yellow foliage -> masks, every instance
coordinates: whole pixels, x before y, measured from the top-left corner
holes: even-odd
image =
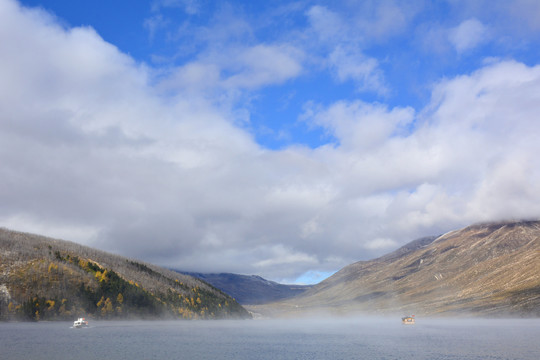
[[[51,273],[52,270],[58,270],[58,265],[55,264],[51,262],[48,268],[48,273]]]
[[[53,310],[55,305],[55,301],[53,300],[47,300],[46,303],[47,306],[48,304],[48,309],[46,310]]]
[[[120,292],[117,297],[117,303],[122,304],[124,299],[122,294]]]
[[[104,316],[113,312],[113,308],[112,301],[108,298],[102,303],[103,305],[103,307],[101,309],[101,314]],[[103,300],[103,297],[102,298]],[[100,301],[101,303],[101,300]]]
[[[108,280],[107,275],[107,270],[103,271],[103,274],[100,270],[96,271],[95,276],[96,280],[98,280],[100,282],[106,282]]]
[[[188,309],[183,309],[182,316],[185,319],[192,319],[194,317],[194,313]]]

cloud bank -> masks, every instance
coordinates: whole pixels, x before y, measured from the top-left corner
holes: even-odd
[[[279,150],[262,147],[239,121],[238,93],[287,82],[307,71],[307,50],[285,43],[252,44],[236,48],[237,61],[203,54],[196,61],[161,72],[124,54],[89,27],[66,28],[45,11],[25,8],[10,0],[1,0],[0,9],[0,226],[64,238],[171,267],[194,271],[257,274],[279,281],[291,281],[310,271],[330,272],[354,261],[376,257],[418,237],[437,234],[478,221],[540,217],[540,167],[535,155],[540,153],[538,111],[540,100],[540,67],[512,60],[492,61],[466,74],[438,80],[432,88],[430,101],[421,109],[353,99],[327,103],[307,102],[300,119],[311,127],[321,129],[332,141],[314,148],[295,144]],[[351,79],[377,92],[386,87],[376,61],[346,47],[329,48],[328,59],[339,81]],[[482,24],[472,19],[455,27],[451,40],[457,51],[468,51],[482,40]],[[392,6],[379,19],[401,19],[398,25],[405,28],[408,17],[399,15]],[[389,33],[391,20],[382,22],[379,31]],[[319,15],[324,8],[314,8],[309,16]],[[161,2],[169,6],[194,2]]]

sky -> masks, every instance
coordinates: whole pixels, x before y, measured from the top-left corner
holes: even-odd
[[[420,237],[437,235],[478,222],[540,218],[540,2],[534,0],[344,1],[77,0],[0,0],[0,226],[69,240],[144,261],[186,271],[254,274],[283,283],[316,283],[350,263],[376,258]]]

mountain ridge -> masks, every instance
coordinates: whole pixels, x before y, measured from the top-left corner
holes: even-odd
[[[297,297],[258,308],[253,311],[278,315],[300,315],[312,312],[390,314],[414,313],[429,316],[463,315],[486,316],[540,316],[540,220],[524,220],[473,224],[465,228],[452,231],[437,237],[430,237],[416,240],[393,252],[373,260],[356,262],[345,267],[333,275]]]
[[[278,283],[270,280],[265,279],[257,275],[245,275],[229,273],[208,273],[186,272],[178,271],[181,273],[193,276],[202,280],[212,285],[233,297],[237,301],[242,305],[258,305],[285,299],[293,297],[302,293],[312,287],[311,285],[291,285]]]

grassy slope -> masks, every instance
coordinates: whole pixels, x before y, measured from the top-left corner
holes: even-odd
[[[413,313],[425,315],[446,315],[453,314],[491,316],[540,316],[540,221],[511,222],[475,225],[446,234],[432,241],[425,241],[424,245],[405,251],[401,250],[374,260],[355,263],[346,267],[300,296],[257,310],[278,313],[299,314],[316,311],[339,313],[360,312],[374,314],[394,314]]]

